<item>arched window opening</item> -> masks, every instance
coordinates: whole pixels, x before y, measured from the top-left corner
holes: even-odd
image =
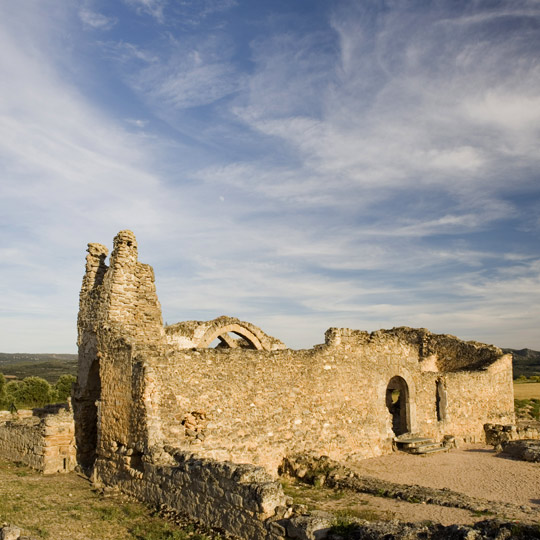
[[[234,331],[232,332],[225,332],[217,336],[208,346],[208,348],[234,348],[253,349],[257,349],[256,345],[248,337],[244,335],[239,332]]]

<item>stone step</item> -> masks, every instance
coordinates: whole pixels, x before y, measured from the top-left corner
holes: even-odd
[[[405,450],[407,450],[413,453],[417,453],[435,448],[439,448],[442,446],[438,443],[434,442],[424,444],[413,447],[410,447]]]
[[[424,444],[428,443],[432,443],[433,441],[432,439],[423,437],[416,437],[418,438],[402,439],[398,439],[397,438],[396,443],[398,446],[402,446],[406,448],[410,448],[418,446]]]
[[[448,450],[449,449],[441,444],[443,443],[436,442],[432,439],[427,437],[415,436],[407,437],[402,436],[394,439],[397,449],[409,453],[417,455],[424,455]]]
[[[435,447],[425,448],[420,448],[414,449],[409,452],[410,453],[418,455],[422,455],[440,452],[448,452],[450,448],[439,445]]]

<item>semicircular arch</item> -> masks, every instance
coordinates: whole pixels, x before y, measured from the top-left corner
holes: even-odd
[[[234,333],[248,341],[253,348],[257,350],[263,350],[264,348],[259,338],[246,327],[237,323],[230,324],[226,324],[223,326],[211,328],[203,335],[199,342],[198,347],[203,348],[207,347],[217,338],[230,332]]]

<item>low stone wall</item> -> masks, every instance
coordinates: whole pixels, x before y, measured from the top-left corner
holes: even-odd
[[[346,538],[353,540],[384,540],[395,539],[418,540],[503,540],[507,539],[520,540],[540,539],[540,531],[537,525],[525,525],[513,522],[500,520],[485,520],[472,525],[455,525],[445,526],[438,524],[423,523],[415,524],[396,521],[384,522],[365,522],[355,527],[348,527]],[[329,540],[343,540],[344,536],[338,531],[325,537]],[[324,537],[313,537],[318,539]]]
[[[74,441],[74,425],[72,413],[64,406],[57,406],[31,411],[20,411],[14,414],[4,412],[0,416],[0,456],[11,461],[23,463],[46,474],[72,471],[76,465],[76,453]]]
[[[540,439],[540,424],[521,424],[517,425],[513,424],[494,424],[488,423],[484,425],[484,429],[486,437],[486,443],[500,449],[502,444],[511,441],[526,439]]]
[[[143,455],[139,462],[122,450],[115,455],[97,459],[92,480],[95,484],[114,487],[156,507],[164,507],[240,538],[255,540],[284,540],[284,528],[275,522],[292,513],[289,507],[292,501],[284,495],[281,484],[273,479],[262,467],[245,464],[236,464],[203,458],[167,446],[165,451],[155,451],[153,455]]]

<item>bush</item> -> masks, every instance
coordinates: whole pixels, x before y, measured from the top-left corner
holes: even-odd
[[[62,375],[58,380],[54,388],[56,392],[56,398],[58,402],[65,402],[70,398],[72,386],[76,379],[73,375]]]
[[[23,380],[23,384],[19,390],[19,401],[21,404],[30,408],[35,407],[41,407],[56,400],[56,393],[51,386],[46,380],[39,377],[28,377]]]
[[[26,408],[41,407],[49,403],[55,403],[57,394],[54,388],[45,380],[39,377],[28,377],[20,381],[11,381],[6,384],[6,399],[3,405],[4,408],[8,408],[14,405],[17,409]]]
[[[2,408],[6,406],[7,398],[7,385],[5,377],[2,372],[1,374],[0,372],[0,408]]]

